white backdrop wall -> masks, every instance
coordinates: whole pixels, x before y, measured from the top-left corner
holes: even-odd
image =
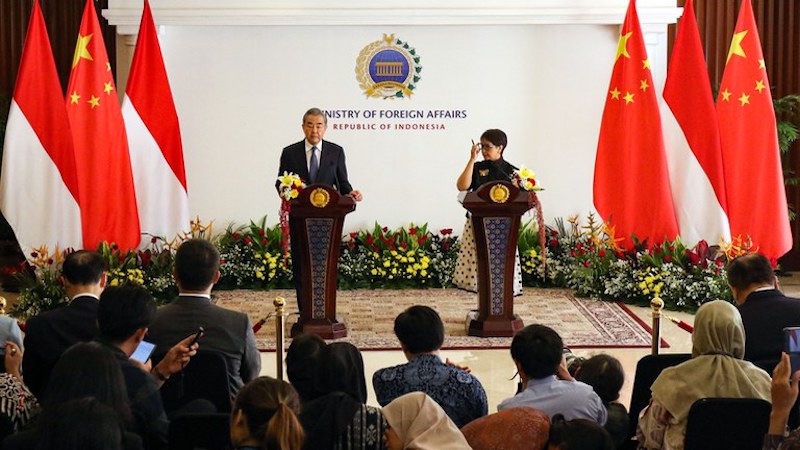
[[[499,21],[487,11],[484,25],[479,16],[463,19],[464,8],[438,11],[434,23],[407,25],[388,24],[380,13],[349,25],[346,18],[326,24],[277,25],[274,4],[225,20],[212,13],[228,2],[206,2],[202,13],[153,0],[154,15],[160,27],[160,40],[181,123],[192,215],[223,225],[231,221],[242,223],[268,215],[267,223],[277,223],[278,197],[273,188],[282,147],[302,139],[301,120],[304,110],[314,105],[326,110],[382,111],[395,110],[465,110],[466,119],[330,119],[326,138],[345,147],[351,183],[366,196],[345,222],[348,230],[371,226],[374,221],[390,226],[427,222],[434,228],[461,227],[465,213],[456,200],[455,180],[467,162],[470,145],[487,128],[502,128],[508,135],[507,160],[533,168],[546,190],[540,196],[547,219],[591,212],[593,165],[602,111],[626,1],[595,1],[608,7],[588,21],[583,6],[574,4],[567,17],[555,19],[551,9],[542,8]],[[421,58],[422,76],[411,98],[389,100],[366,98],[356,79],[356,60],[362,48],[386,35],[391,34],[413,46]],[[666,61],[666,24],[678,14],[672,9],[645,29],[656,84],[663,84]],[[105,12],[122,36],[121,58],[129,60],[139,15],[134,1],[120,0]],[[444,130],[341,130],[341,124],[435,124]],[[649,11],[639,6],[644,23]],[[424,22],[412,16],[403,23]],[[551,19],[536,21],[537,12]],[[653,7],[670,2],[651,0]],[[120,61],[117,67],[127,67],[130,61]],[[126,76],[121,70],[120,91]]]

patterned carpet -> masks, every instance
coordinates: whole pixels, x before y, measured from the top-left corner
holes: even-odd
[[[341,291],[337,292],[337,313],[348,326],[348,336],[340,340],[351,342],[362,350],[400,349],[393,331],[394,317],[408,307],[415,304],[428,304],[438,311],[445,323],[446,333],[444,349],[508,348],[512,338],[483,338],[467,336],[465,324],[467,313],[477,307],[477,295],[456,289],[431,289],[427,290],[363,290]],[[650,347],[650,329],[639,321],[624,305],[576,297],[569,290],[525,288],[523,296],[516,298],[514,310],[523,320],[525,325],[541,323],[554,328],[562,337],[566,345],[573,348],[601,348]],[[216,303],[227,308],[247,312],[254,324],[274,311],[273,300],[277,295],[286,298],[288,309],[286,334],[288,338],[290,325],[297,320],[297,309],[293,290],[254,291],[250,290],[216,291],[214,297]],[[271,318],[256,334],[259,348],[265,351],[275,350],[275,321]]]

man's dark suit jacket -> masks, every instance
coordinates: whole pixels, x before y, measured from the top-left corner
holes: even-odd
[[[778,290],[774,289],[752,292],[743,304],[738,307],[742,317],[746,338],[744,359],[750,361],[778,360],[784,347],[783,327],[800,326],[800,299],[788,297]]]
[[[260,372],[261,362],[250,320],[246,314],[216,306],[208,298],[188,295],[178,297],[169,304],[160,308],[150,326],[146,339],[156,345],[155,352],[163,354],[176,344],[187,337],[196,333],[200,325],[206,331],[199,341],[200,348],[221,353],[226,358],[228,366],[228,376],[230,392],[233,396],[245,383],[257,377]]]
[[[348,179],[344,150],[341,146],[328,141],[322,140],[321,158],[319,162],[319,169],[315,183],[323,184],[335,187],[340,194],[349,194],[353,189]],[[305,149],[305,140],[304,140],[284,148],[281,155],[278,176],[280,176],[285,172],[295,173],[308,184],[310,184]]]
[[[98,299],[90,296],[78,295],[69,304],[54,310],[45,312],[31,318],[27,322],[24,343],[24,350],[22,366],[25,383],[36,397],[41,399],[53,368],[64,351],[75,343],[89,341],[95,338],[98,333],[97,320]]]

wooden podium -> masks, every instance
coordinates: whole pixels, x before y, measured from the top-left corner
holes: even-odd
[[[340,194],[329,186],[318,184],[314,184],[305,188],[292,203],[289,217],[292,240],[297,240],[292,243],[292,258],[299,258],[300,270],[300,283],[298,289],[298,303],[302,305],[300,319],[290,328],[292,337],[304,332],[314,333],[325,339],[335,339],[347,336],[347,326],[336,319],[336,300],[338,268],[342,232],[345,215],[355,210],[355,202],[353,198]]]
[[[521,216],[531,208],[528,193],[519,189],[506,181],[487,182],[475,191],[466,195],[462,206],[471,213],[476,245],[477,273],[477,282],[479,303],[477,319],[470,320],[468,335],[484,337],[512,336],[523,327],[523,322],[513,311],[513,285],[516,255]]]

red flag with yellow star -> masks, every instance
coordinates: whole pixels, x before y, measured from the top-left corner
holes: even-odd
[[[82,19],[71,71],[66,100],[68,115],[73,133],[83,233],[84,248],[96,248],[99,243],[104,241],[116,243],[123,251],[137,247],[140,241],[140,233],[138,215],[126,135],[116,90],[102,34],[92,0],[87,0]]]
[[[631,237],[635,236],[640,240],[648,239],[651,244],[673,239],[679,234],[671,194],[658,105],[654,90],[649,61],[635,6],[635,0],[631,0],[622,27],[602,119],[594,172],[594,204],[600,216],[614,227],[616,236],[623,238],[622,245],[630,249],[632,242]]]
[[[750,1],[744,0],[742,5],[730,47],[716,105],[719,121],[725,181],[728,203],[728,212],[732,237],[750,237],[759,251],[774,261],[792,248],[792,242],[784,183],[780,159],[775,115],[760,41]]]

